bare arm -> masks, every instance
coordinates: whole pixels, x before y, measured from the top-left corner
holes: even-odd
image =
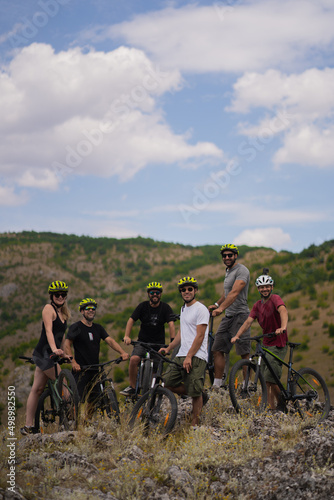
[[[120,354],[123,360],[127,360],[129,358],[129,354],[124,351],[121,347],[114,339],[109,336],[104,341],[113,349]]]
[[[71,363],[73,371],[81,371],[81,367],[80,366],[76,361],[73,355],[72,350],[73,341],[68,339],[65,339],[64,344],[64,351],[67,356],[72,358],[71,361]]]
[[[174,321],[170,321],[168,324],[169,329],[170,341],[172,341],[175,337],[175,326]]]
[[[246,282],[242,280],[236,280],[231,290],[226,297],[221,303],[220,301],[221,299],[218,300],[219,307],[213,310],[212,313],[213,316],[218,316],[234,302],[239,294],[246,285]]]
[[[162,348],[157,352],[161,353],[165,352],[167,354],[180,344],[181,340],[181,338],[180,329],[179,329],[173,341],[169,344],[167,348]]]
[[[250,315],[239,329],[235,336],[231,338],[231,343],[235,343],[251,325],[254,321],[254,317],[253,319]]]
[[[126,328],[125,330],[124,341],[128,346],[131,342],[131,340],[130,336],[132,328],[134,324],[134,320],[130,317],[128,321],[127,322]]]
[[[280,305],[282,306],[279,306],[278,311],[280,315],[281,323],[281,327],[277,329],[275,333],[277,334],[277,335],[282,333],[287,329],[288,319],[288,312],[285,306],[284,305]]]
[[[209,305],[208,308],[211,312],[212,309],[215,309],[220,306],[225,300],[225,292],[223,292],[223,293],[216,303],[212,305]],[[217,305],[218,303],[218,306]]]

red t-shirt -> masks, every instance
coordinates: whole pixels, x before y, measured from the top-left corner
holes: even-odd
[[[263,303],[261,299],[255,303],[250,313],[250,317],[257,319],[262,329],[264,334],[274,332],[281,327],[281,320],[278,308],[285,305],[281,297],[275,294],[272,294],[267,302]],[[263,344],[267,346],[271,346],[284,347],[288,340],[287,333],[283,333],[272,338],[263,338]]]

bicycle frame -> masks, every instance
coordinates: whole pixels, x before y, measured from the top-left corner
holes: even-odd
[[[291,388],[295,375],[298,375],[313,391],[317,391],[298,371],[292,368],[293,349],[301,344],[288,342],[287,344],[290,348],[289,355],[289,361],[286,362],[273,353],[267,348],[260,344],[260,340],[263,336],[251,338],[251,340],[256,340],[257,344],[255,353],[249,358],[252,362],[254,357],[258,357],[256,374],[255,375],[255,380],[257,383],[258,375],[262,361],[263,360],[275,381],[275,382],[280,389],[283,395],[285,400],[290,400],[293,402],[297,400],[301,400],[306,398],[305,394],[293,395]],[[276,359],[283,365],[288,368],[287,381],[286,389],[276,374],[267,358],[267,354]]]

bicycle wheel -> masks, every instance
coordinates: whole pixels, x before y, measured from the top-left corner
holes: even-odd
[[[60,419],[59,412],[57,412],[56,406],[52,397],[51,393],[52,392],[48,389],[43,392],[38,401],[38,404],[35,415],[35,428],[42,433],[48,433],[58,432],[60,427]]]
[[[229,381],[229,392],[232,403],[237,413],[242,413],[247,414],[253,411],[259,413],[265,410],[267,400],[267,396],[266,383],[260,371],[257,375],[256,372],[257,365],[253,364],[251,361],[242,359],[235,363],[231,370]]]
[[[144,428],[146,435],[150,430],[155,430],[165,435],[172,431],[177,418],[177,402],[173,393],[168,389],[162,386],[158,386],[153,389],[153,392],[149,391],[142,396],[135,405],[130,416],[129,426],[133,427],[138,422],[144,423]]]
[[[310,421],[319,422],[323,421],[327,417],[330,410],[330,398],[328,389],[326,384],[322,377],[313,369],[309,368],[302,368],[295,374],[295,378],[292,387],[292,393],[293,397],[305,396],[301,399],[294,400],[294,406],[302,418],[306,420],[309,419]]]
[[[104,394],[102,402],[102,408],[106,413],[109,418],[115,418],[118,422],[120,419],[120,412],[116,394],[115,390],[110,386],[109,386],[105,388]]]
[[[144,360],[142,367],[141,384],[141,394],[145,394],[150,388],[153,375],[153,373],[152,360],[149,358]]]
[[[62,399],[60,405],[60,422],[64,429],[65,430],[73,430],[77,428],[78,413],[79,397],[75,380],[71,372],[66,369],[62,369],[59,375],[57,384],[57,388],[58,392]]]

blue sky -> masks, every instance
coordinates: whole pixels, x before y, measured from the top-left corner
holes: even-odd
[[[227,243],[261,245],[298,252],[313,243],[318,244],[333,237],[334,99],[334,2],[330,0],[258,0],[221,2],[78,0],[0,0],[1,15],[0,22],[0,231],[49,231],[122,238],[140,235],[160,240],[196,245]]]

